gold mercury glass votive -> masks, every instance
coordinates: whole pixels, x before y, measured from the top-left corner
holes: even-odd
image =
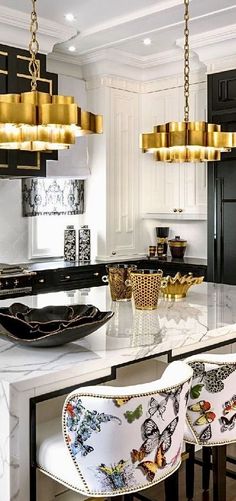
[[[130,279],[131,283],[134,302],[136,309],[145,310],[152,310],[157,308],[161,285],[162,278],[163,274],[162,270],[140,269],[130,272]]]
[[[131,264],[112,264],[106,266],[108,273],[107,281],[109,283],[112,301],[127,301],[131,300],[132,294],[132,288],[130,282],[130,272],[136,270],[138,266]]]

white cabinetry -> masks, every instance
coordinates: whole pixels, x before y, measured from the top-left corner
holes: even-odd
[[[207,189],[207,179],[206,164],[167,164],[160,162],[155,162],[152,155],[146,154],[142,155],[141,165],[142,179],[140,184],[141,188],[141,202],[143,215],[148,217],[155,214],[159,217],[171,218],[206,219]],[[142,131],[152,131],[153,125],[172,121],[183,121],[183,87],[177,87],[177,88],[164,90],[152,93],[142,96]],[[206,119],[206,83],[201,83],[190,86],[190,119],[199,121]]]
[[[139,103],[139,96],[137,92],[117,89],[109,82],[103,80],[97,88],[88,88],[88,103],[93,106],[96,101],[98,103],[104,116],[104,133],[99,145],[95,137],[89,142],[89,155],[91,163],[91,175],[87,182],[87,221],[92,230],[92,234],[96,240],[96,246],[92,247],[92,254],[102,260],[106,260],[112,256],[117,257],[138,254],[139,204],[139,172],[138,168],[139,150],[139,127],[138,123]]]
[[[47,160],[47,177],[59,177],[86,178],[90,173],[88,165],[88,140],[86,136],[84,137],[78,137],[76,140],[76,144],[71,146],[68,150],[63,150],[58,152],[58,160]],[[87,99],[85,85],[84,81],[70,76],[70,77],[63,75],[58,75],[58,94],[73,96],[77,104],[83,109],[87,109]]]
[[[110,130],[109,153],[109,168],[108,172],[109,186],[108,200],[109,206],[109,232],[110,250],[118,255],[127,254],[132,254],[136,252],[136,231],[138,188],[138,150],[139,146],[138,125],[138,96],[136,93],[113,89],[110,89]]]

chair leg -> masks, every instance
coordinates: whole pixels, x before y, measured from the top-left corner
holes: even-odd
[[[210,479],[211,461],[211,448],[209,447],[203,447],[202,450],[202,458],[203,462],[202,473],[202,487],[203,491],[205,491],[209,490]]]
[[[133,501],[133,499],[135,494],[125,494],[123,498],[124,498],[124,501]]]
[[[177,469],[174,473],[167,478],[166,478],[164,482],[165,488],[165,501],[179,501],[179,480],[178,471]]]
[[[226,444],[221,446],[216,446],[212,448],[213,468],[213,501],[226,501]]]
[[[192,500],[194,496],[194,469],[195,449],[195,445],[186,443],[186,452],[187,452],[189,456],[186,461],[186,496],[188,501]]]

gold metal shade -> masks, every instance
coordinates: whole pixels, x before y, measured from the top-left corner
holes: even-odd
[[[95,115],[89,112],[82,110],[74,101],[74,97],[70,96],[54,95],[47,93],[37,91],[37,81],[39,74],[39,62],[36,58],[39,49],[39,45],[36,36],[38,27],[37,18],[35,7],[36,0],[31,0],[33,7],[31,14],[31,22],[30,29],[32,36],[29,47],[31,57],[29,65],[29,72],[31,76],[31,91],[20,94],[0,94],[0,149],[12,149],[34,151],[46,151],[66,149],[75,143],[76,136],[103,132],[103,120],[101,115]]]
[[[236,146],[236,133],[221,132],[221,126],[216,124],[209,124],[205,122],[171,122],[161,125],[155,126],[153,133],[146,133],[141,135],[141,147],[143,152],[149,152],[154,153],[156,161],[169,162],[195,162],[216,161],[221,159],[221,152],[226,152]]]
[[[185,100],[184,113],[184,122],[171,122],[160,125],[154,126],[153,132],[140,134],[140,147],[145,154],[145,152],[154,153],[155,161],[170,162],[198,162],[219,161],[221,158],[221,153],[229,151],[236,146],[236,132],[225,132],[221,131],[221,126],[217,124],[212,124],[205,122],[193,122],[189,121],[189,75],[190,71],[189,60],[189,30],[188,26],[189,18],[189,0],[184,0],[185,11],[184,16],[185,27],[184,32],[185,39],[184,50],[184,96]]]

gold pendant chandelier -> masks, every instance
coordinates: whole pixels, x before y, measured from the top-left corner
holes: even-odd
[[[184,37],[185,41],[184,46],[184,96],[185,100],[184,113],[184,122],[171,122],[155,126],[152,133],[142,133],[140,139],[140,146],[143,152],[154,153],[154,157],[157,161],[168,162],[196,162],[219,161],[221,158],[221,152],[229,152],[231,148],[236,147],[236,132],[221,132],[221,125],[204,122],[193,122],[189,121],[189,75],[190,71],[189,58],[189,0],[184,0],[184,5],[185,9],[184,16]]]
[[[30,58],[29,67],[29,72],[31,76],[31,91],[18,94],[0,94],[0,149],[8,149],[34,151],[48,151],[66,149],[73,145],[77,136],[103,132],[103,120],[101,115],[95,115],[78,107],[72,96],[53,95],[43,92],[37,91],[37,81],[39,77],[39,61],[36,56],[39,50],[39,44],[36,37],[38,28],[37,15],[35,8],[36,0],[31,0],[32,4],[31,21],[30,25],[31,39],[29,45]]]

